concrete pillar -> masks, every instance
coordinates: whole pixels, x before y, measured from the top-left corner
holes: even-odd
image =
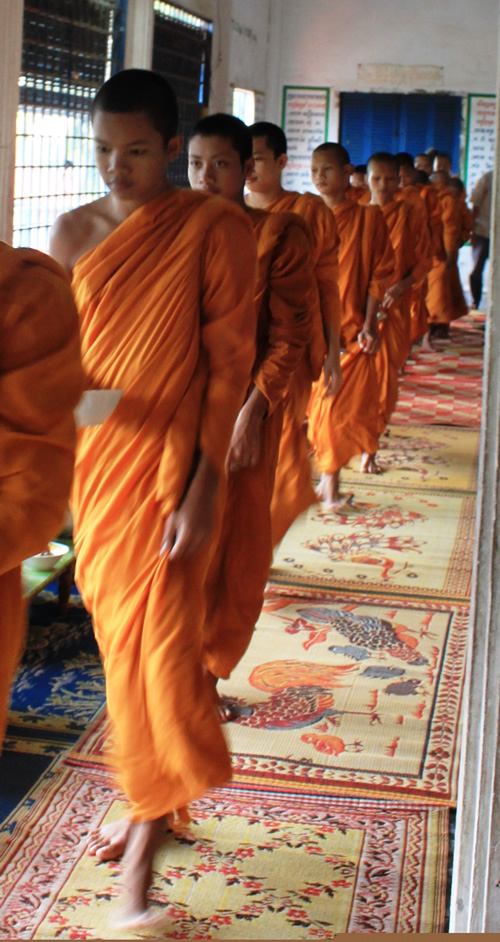
[[[485,355],[483,405],[476,532],[474,574],[468,671],[463,717],[463,740],[460,776],[456,844],[452,886],[450,933],[497,933],[500,929],[500,513],[500,257],[500,106],[500,73],[499,69],[497,96],[496,152],[492,216],[491,281]]]
[[[127,5],[126,37],[125,42],[124,68],[136,68],[151,69],[153,56],[154,10],[154,0],[128,0]]]
[[[0,59],[0,240],[11,243],[12,239],[16,131],[16,119],[19,97],[19,88],[18,83],[21,67],[23,28],[23,0],[1,0]]]
[[[232,0],[220,0],[217,4],[213,24],[213,38],[211,72],[210,93],[209,112],[213,113],[230,111],[231,100],[230,93],[230,80],[229,73],[231,40]]]

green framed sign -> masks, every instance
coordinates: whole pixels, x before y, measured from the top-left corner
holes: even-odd
[[[314,148],[328,139],[328,129],[330,105],[330,89],[326,87],[304,86],[284,86],[282,105],[282,127],[287,137],[288,153],[288,162],[282,177],[283,186],[287,189],[303,192],[308,190],[314,192],[310,177],[310,157]]]
[[[475,94],[469,94],[467,100],[467,114],[465,148],[464,179],[467,195],[470,193],[476,181],[487,171],[494,167],[495,151],[496,112],[497,110],[496,95],[492,94],[479,95]]]

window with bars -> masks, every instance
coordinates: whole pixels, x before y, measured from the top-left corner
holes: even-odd
[[[184,143],[181,155],[169,168],[169,177],[173,183],[179,186],[188,186],[187,165],[187,147],[190,135],[195,125],[208,105],[209,94],[212,23],[179,7],[161,0],[154,0],[153,68],[167,79],[172,86],[177,96],[179,105],[179,133],[183,135]]]
[[[22,65],[19,83],[19,104],[17,120],[15,183],[14,196],[14,244],[47,250],[49,228],[60,213],[96,198],[105,192],[95,165],[89,110],[89,104],[100,85],[114,72],[123,67],[123,49],[125,30],[126,0],[24,0],[24,15]]]

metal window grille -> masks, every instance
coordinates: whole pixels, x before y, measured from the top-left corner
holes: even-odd
[[[170,3],[154,0],[153,69],[165,77],[171,84],[177,96],[179,105],[179,133],[183,135],[184,143],[181,155],[169,168],[169,177],[174,184],[181,186],[188,186],[187,168],[187,147],[190,135],[195,125],[208,105],[209,94],[212,23]]]
[[[122,67],[126,0],[25,0],[22,65],[19,86],[20,95],[17,122],[14,204],[14,244],[47,250],[49,228],[60,213],[103,195],[104,189],[95,165],[89,111],[89,104],[100,85],[114,72]]]

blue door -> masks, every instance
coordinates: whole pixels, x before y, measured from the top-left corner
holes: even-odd
[[[432,147],[451,154],[454,173],[459,171],[459,148],[462,106],[462,97],[449,95],[416,94],[340,93],[340,142],[348,149],[352,164],[365,164],[370,155],[381,150],[390,152],[407,151],[414,155]]]

